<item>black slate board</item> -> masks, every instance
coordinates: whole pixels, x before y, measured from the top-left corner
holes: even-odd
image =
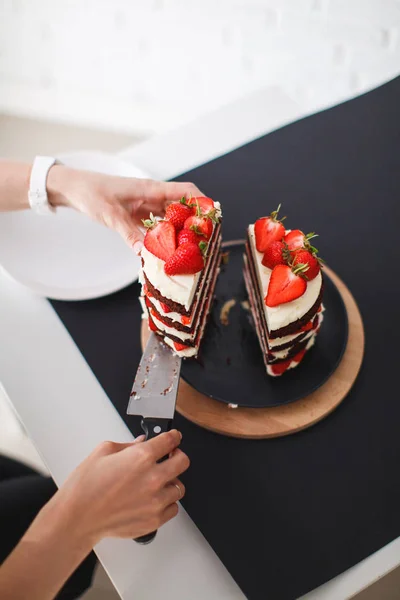
[[[315,347],[308,352],[301,363],[301,367],[286,372],[284,376],[275,378],[267,375],[261,351],[250,313],[244,309],[240,303],[248,298],[242,273],[244,244],[236,244],[229,247],[229,263],[222,267],[216,287],[214,302],[207,327],[197,360],[185,361],[182,366],[182,377],[194,388],[205,395],[226,403],[253,408],[280,406],[303,398],[319,388],[335,370],[345,350],[348,336],[348,326],[346,309],[338,289],[327,275],[324,276],[324,304],[327,310],[327,316],[318,335]],[[220,318],[221,307],[232,298],[237,302],[229,312],[229,326],[222,324]]]
[[[318,230],[321,254],[350,288],[358,302],[365,323],[366,349],[363,368],[349,397],[331,416],[312,428],[289,437],[259,441],[226,438],[201,429],[177,415],[176,424],[183,433],[183,447],[191,457],[191,467],[184,479],[188,491],[183,505],[249,599],[293,600],[347,569],[400,535],[400,492],[399,475],[400,453],[400,403],[398,395],[399,278],[400,250],[398,232],[400,217],[400,78],[367,94],[278,130],[182,176],[182,180],[194,180],[203,192],[221,201],[224,208],[224,239],[242,239],[245,225],[281,202],[295,227]],[[134,373],[140,359],[138,285],[134,285],[108,298],[79,303],[52,303],[115,406],[134,432],[140,429],[124,416]]]

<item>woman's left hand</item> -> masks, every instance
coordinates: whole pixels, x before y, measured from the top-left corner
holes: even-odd
[[[129,246],[138,254],[143,246],[143,232],[138,228],[142,225],[141,220],[148,217],[151,212],[158,216],[163,216],[167,205],[184,197],[189,198],[203,195],[193,183],[169,182],[113,176],[78,170],[55,164],[50,170],[47,181],[47,186],[50,203],[55,206],[69,206],[87,215],[96,221],[118,232]]]

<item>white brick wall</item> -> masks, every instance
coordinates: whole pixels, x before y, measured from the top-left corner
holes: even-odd
[[[139,133],[158,132],[175,126],[250,91],[269,85],[280,85],[309,111],[339,101],[376,85],[400,73],[400,0],[0,0],[0,111]]]

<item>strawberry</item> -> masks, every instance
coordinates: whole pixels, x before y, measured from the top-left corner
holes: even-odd
[[[196,197],[189,199],[192,207],[192,213],[194,216],[199,208],[201,214],[206,214],[214,209],[214,203],[212,199],[207,197]]]
[[[184,227],[186,229],[191,230],[196,234],[202,236],[205,240],[209,240],[212,234],[213,230],[213,223],[210,217],[204,216],[205,217],[199,216],[194,215],[185,220]]]
[[[311,320],[305,325],[300,328],[301,331],[304,332],[311,331],[309,330],[313,329],[313,321]]]
[[[170,308],[163,302],[160,302],[161,307],[164,313],[168,313],[172,312]]]
[[[176,350],[179,351],[185,350],[189,347],[185,345],[174,341],[173,343]]]
[[[259,252],[265,252],[269,244],[274,241],[281,241],[285,234],[285,229],[282,223],[283,218],[279,221],[277,217],[281,205],[279,205],[276,211],[272,212],[269,217],[263,217],[257,220],[254,227],[256,244],[256,247]]]
[[[293,358],[292,360],[297,363],[300,363],[304,356],[306,352],[306,348],[304,348],[298,352]]]
[[[285,361],[271,365],[272,372],[276,375],[281,375],[287,370],[290,365],[291,361],[291,359]]]
[[[196,232],[191,229],[183,229],[179,232],[177,240],[179,246],[184,243],[188,243],[188,242],[197,244],[201,241],[205,239],[203,235],[199,235],[195,233]]]
[[[265,298],[265,304],[269,307],[273,307],[285,303],[290,302],[300,297],[306,292],[307,284],[303,276],[299,273],[303,273],[307,270],[307,266],[298,264],[295,268],[285,265],[278,265],[273,269],[269,283],[267,294]]]
[[[313,232],[305,234],[300,230],[296,229],[291,231],[285,235],[284,240],[287,244],[289,248],[289,250],[293,252],[303,248],[313,253],[317,254],[318,250],[310,244],[310,240],[319,236]]]
[[[291,231],[285,235],[284,239],[290,251],[300,248],[304,247],[305,234],[300,230],[296,229]]]
[[[144,245],[147,250],[155,256],[163,261],[167,261],[174,252],[176,248],[176,234],[174,226],[171,222],[163,220],[156,221],[152,213],[151,213],[149,219],[142,221],[147,230],[144,240]]]
[[[184,325],[190,325],[191,321],[191,317],[186,316],[182,315],[181,318],[181,323]]]
[[[188,205],[188,204],[185,198],[183,198],[178,202],[172,203],[167,207],[165,215],[165,219],[173,224],[177,232],[182,229],[187,218],[192,215],[192,207]]]
[[[279,264],[287,264],[290,257],[290,252],[287,246],[284,242],[280,241],[274,241],[269,244],[265,252],[262,260],[262,264],[270,269],[272,269]]]
[[[204,266],[204,258],[202,251],[206,245],[203,241],[201,244],[186,243],[179,246],[173,254],[167,261],[164,266],[165,273],[168,275],[194,274],[202,270]]]
[[[151,331],[158,331],[158,330],[156,326],[150,316],[148,318],[148,324]]]
[[[305,274],[305,276],[308,280],[312,280],[317,276],[320,271],[320,265],[317,257],[307,250],[297,250],[294,256],[293,261],[293,266],[304,264],[308,265],[308,268]]]
[[[158,315],[154,309],[150,309],[150,314],[151,312],[152,317],[163,323],[164,325],[168,326],[169,324],[159,315]]]

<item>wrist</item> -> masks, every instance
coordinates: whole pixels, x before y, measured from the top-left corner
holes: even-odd
[[[70,206],[68,195],[68,183],[71,181],[72,169],[69,168],[62,165],[55,164],[49,171],[47,178],[47,183],[46,185],[49,203],[55,207],[66,206]]]
[[[86,557],[98,540],[81,524],[79,516],[67,499],[65,502],[58,491],[55,496],[44,506],[24,536],[25,540],[32,543],[43,544],[47,547],[61,547],[82,560]]]

